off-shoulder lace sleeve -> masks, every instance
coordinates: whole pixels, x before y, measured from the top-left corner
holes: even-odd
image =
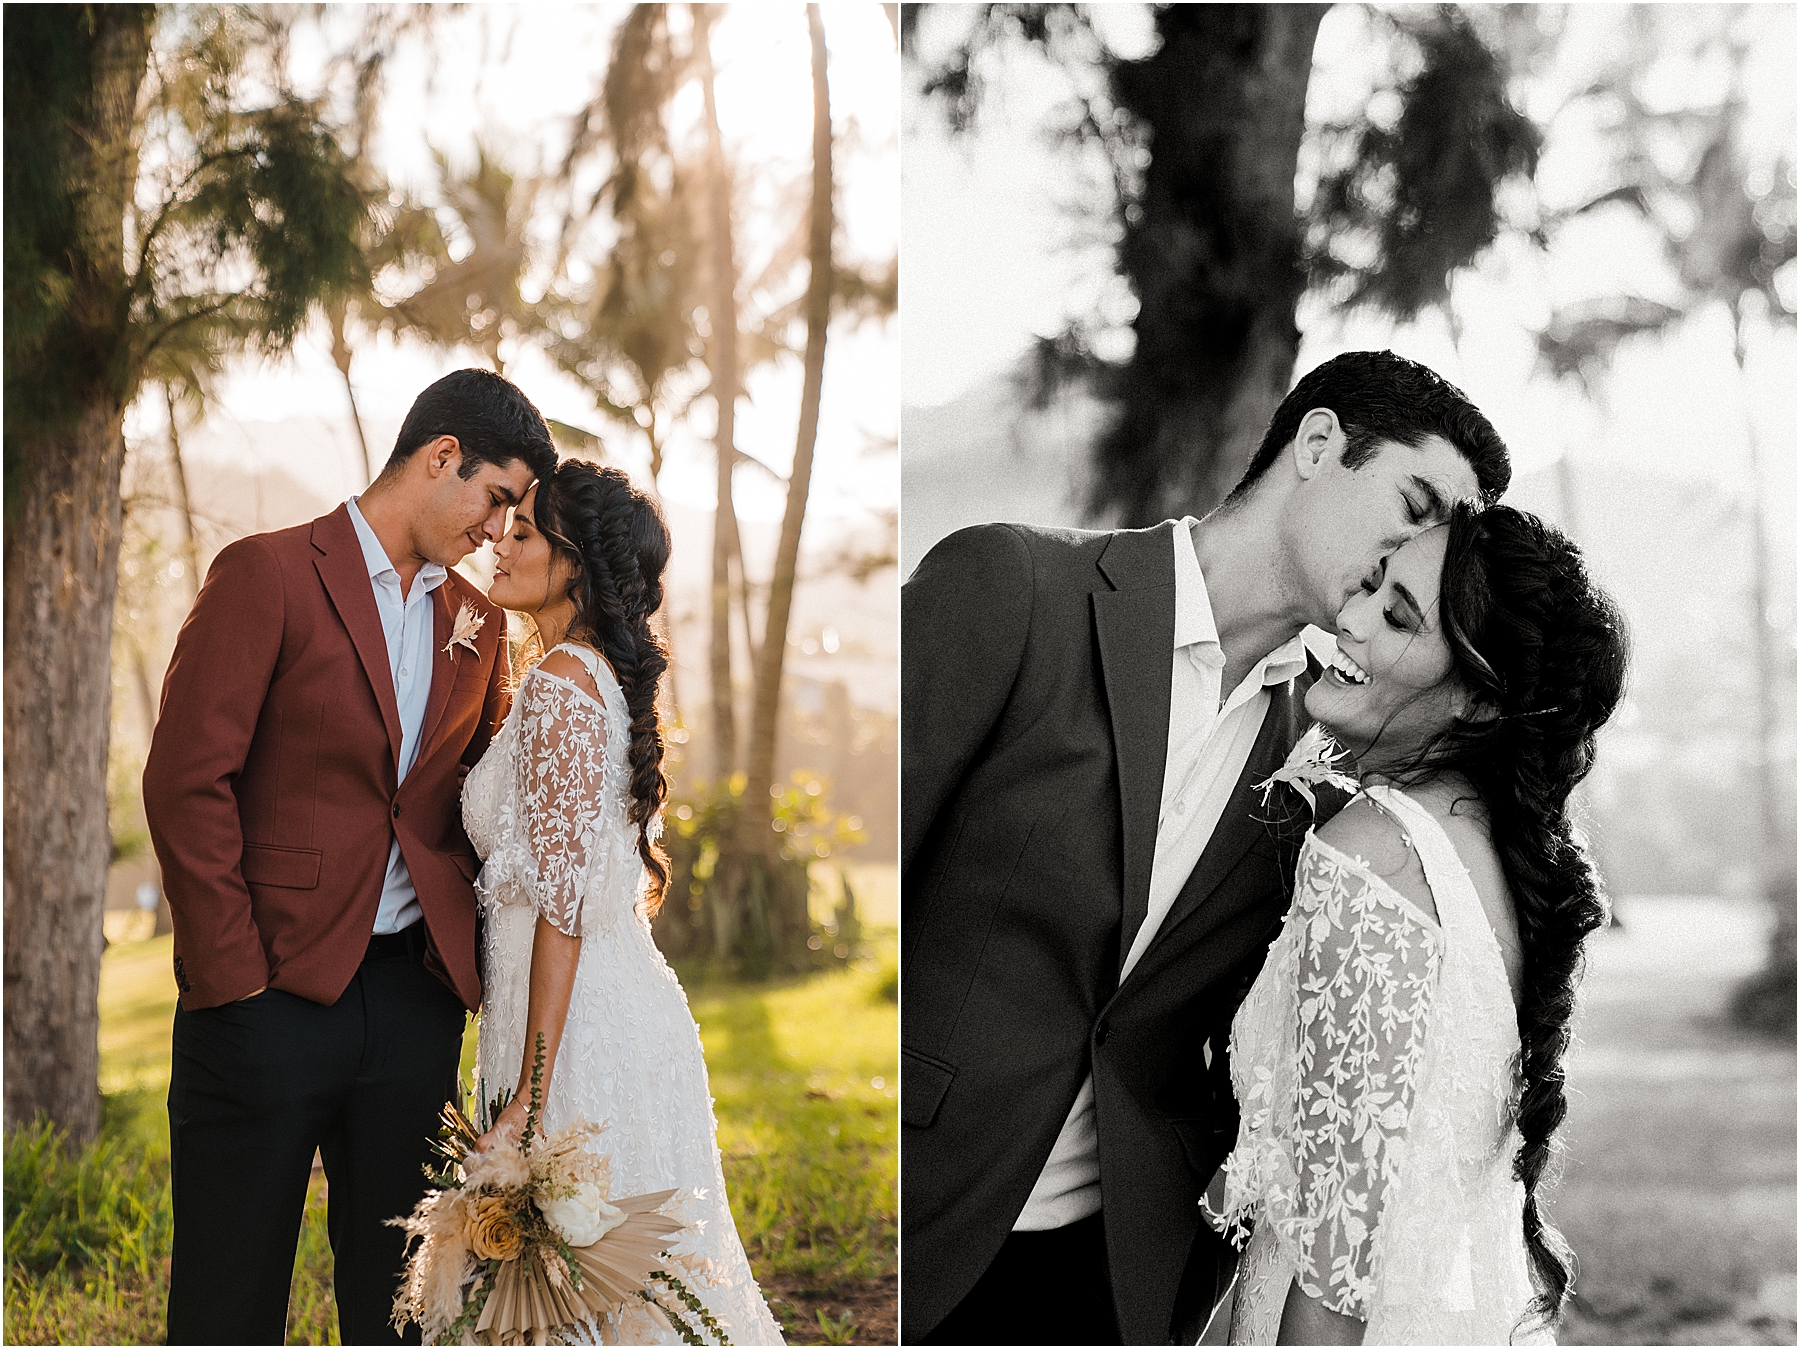
[[[1290,1134],[1296,1188],[1291,1211],[1276,1219],[1293,1243],[1299,1287],[1334,1311],[1366,1318],[1386,1191],[1404,1166],[1408,1125],[1415,1097],[1441,949],[1439,930],[1424,914],[1347,857],[1316,843],[1296,902],[1305,904],[1297,942],[1295,1045],[1298,1071]]]
[[[534,905],[558,930],[570,935],[582,935],[582,900],[591,885],[590,867],[602,865],[607,852],[594,835],[603,808],[606,731],[603,705],[568,682],[536,670],[521,688],[520,762],[521,792],[528,842],[537,872],[529,887]]]

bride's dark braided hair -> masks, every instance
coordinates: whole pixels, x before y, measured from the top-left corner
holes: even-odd
[[[656,705],[659,682],[669,663],[666,648],[649,621],[663,602],[662,575],[670,554],[670,535],[656,501],[633,486],[624,471],[570,458],[539,482],[534,513],[536,525],[556,549],[580,566],[570,585],[577,611],[567,634],[602,651],[618,678],[630,714],[628,819],[638,827],[638,850],[650,875],[645,909],[653,916],[660,907],[669,879],[669,860],[652,833],[668,790],[663,768],[664,745]]]
[[[1593,765],[1596,736],[1623,696],[1629,654],[1624,622],[1616,606],[1591,580],[1577,547],[1532,514],[1501,505],[1477,510],[1461,504],[1450,518],[1440,594],[1442,629],[1453,658],[1453,674],[1475,697],[1476,719],[1457,719],[1394,776],[1404,783],[1449,772],[1464,775],[1480,797],[1516,909],[1523,948],[1523,983],[1518,1010],[1522,1091],[1516,1120],[1522,1140],[1513,1171],[1525,1189],[1524,1235],[1539,1294],[1528,1312],[1554,1324],[1574,1277],[1569,1248],[1541,1211],[1537,1192],[1567,1110],[1563,1066],[1586,938],[1606,922],[1607,910],[1597,877],[1568,813],[1569,795]]]

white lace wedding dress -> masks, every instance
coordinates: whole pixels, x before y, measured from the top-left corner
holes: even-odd
[[[1534,1294],[1522,1232],[1523,1187],[1513,1177],[1519,1038],[1502,953],[1466,871],[1441,826],[1422,806],[1392,788],[1371,787],[1367,794],[1401,824],[1420,859],[1438,914],[1435,922],[1362,863],[1309,835],[1298,862],[1293,905],[1231,1033],[1231,1075],[1242,1113],[1238,1140],[1227,1162],[1223,1212],[1207,1216],[1238,1241],[1254,1226],[1241,1262],[1230,1342],[1274,1345],[1291,1281],[1333,1310],[1366,1319],[1365,1345],[1554,1343],[1536,1317],[1522,1323]]]
[[[750,1271],[727,1201],[701,1044],[684,992],[654,943],[639,902],[645,875],[627,815],[629,716],[622,691],[604,660],[572,642],[556,649],[573,653],[590,670],[602,700],[539,667],[525,676],[507,720],[463,785],[464,826],[484,864],[477,886],[483,915],[485,984],[477,1067],[487,1096],[517,1082],[524,1046],[534,925],[539,913],[582,942],[565,1029],[544,1111],[546,1133],[582,1118],[610,1124],[597,1145],[612,1156],[613,1193],[623,1195],[677,1188],[690,1192],[679,1212],[693,1229],[673,1249],[703,1273],[691,1286],[734,1345],[781,1345],[781,1334]],[[648,1307],[638,1306],[581,1331],[579,1341],[636,1344],[681,1343],[680,1337]]]

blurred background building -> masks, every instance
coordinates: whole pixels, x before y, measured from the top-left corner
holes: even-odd
[[[1571,1061],[1570,1167],[1554,1207],[1585,1272],[1564,1342],[1791,1342],[1794,1332],[1795,83],[1793,6],[1264,6],[907,6],[903,43],[903,575],[944,534],[980,520],[1132,526],[1213,507],[1235,481],[1276,404],[1297,376],[1343,350],[1388,347],[1431,366],[1467,392],[1510,444],[1516,470],[1508,501],[1551,519],[1578,541],[1632,624],[1635,666],[1628,700],[1607,731],[1581,806],[1621,924],[1596,942],[1581,1044]]]

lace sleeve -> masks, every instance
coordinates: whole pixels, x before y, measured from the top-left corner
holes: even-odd
[[[521,688],[520,763],[522,805],[530,849],[537,871],[529,887],[536,909],[563,933],[574,936],[582,934],[582,899],[591,887],[590,865],[599,866],[607,853],[595,837],[595,826],[601,816],[604,794],[606,729],[603,706],[568,683],[536,671]]]
[[[1419,910],[1346,856],[1320,847],[1311,852],[1312,875],[1303,877],[1296,902],[1304,906],[1295,994],[1298,1081],[1292,1120],[1294,1207],[1285,1224],[1297,1253],[1296,1279],[1302,1291],[1339,1313],[1367,1318],[1380,1225],[1387,1191],[1402,1168],[1441,949],[1439,930]]]

